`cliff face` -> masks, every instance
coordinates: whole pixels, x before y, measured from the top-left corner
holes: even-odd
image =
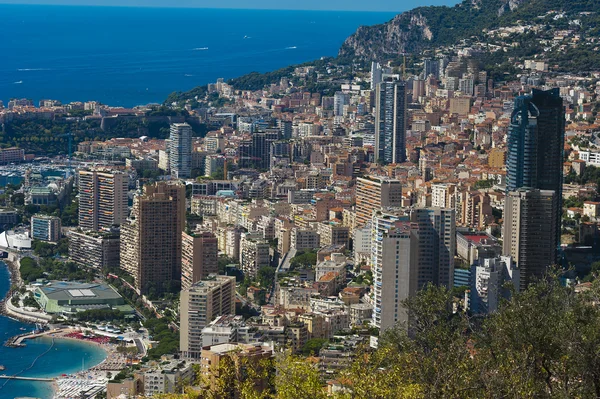
[[[360,26],[357,31],[344,42],[339,54],[341,56],[350,56],[380,59],[403,53],[408,53],[417,52],[421,50],[433,40],[433,34],[426,19],[422,14],[417,11],[412,11],[398,15],[386,24],[371,26]]]
[[[517,8],[522,0],[466,0],[453,7],[420,7],[398,15],[390,21],[384,24],[367,27],[361,27],[345,41],[339,53],[340,56],[362,57],[379,60],[396,56],[402,53],[416,53],[428,47],[443,44],[448,44],[453,40],[463,37],[479,29],[482,21],[486,21],[486,26],[493,22],[498,16]]]
[[[551,10],[568,12],[597,11],[597,0],[465,0],[453,7],[420,7],[400,14],[387,23],[373,26],[362,26],[344,42],[339,52],[340,57],[355,57],[373,60],[382,60],[396,57],[402,53],[417,53],[427,48],[456,43],[462,39],[480,35],[484,29],[495,28],[520,19],[526,23]]]

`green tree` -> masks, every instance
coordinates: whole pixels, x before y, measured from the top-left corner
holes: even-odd
[[[288,354],[279,358],[276,363],[277,373],[275,380],[276,397],[279,399],[302,399],[307,398],[322,399],[326,399],[327,395],[323,388],[323,382],[320,377],[319,371],[317,365],[299,357],[293,356]]]
[[[306,356],[316,356],[318,355],[320,350],[324,345],[327,341],[327,339],[324,339],[314,338],[309,340],[302,346],[301,353]]]
[[[301,251],[294,257],[290,261],[290,265],[294,268],[306,267],[309,268],[315,266],[317,262],[317,251],[311,251],[305,252]]]

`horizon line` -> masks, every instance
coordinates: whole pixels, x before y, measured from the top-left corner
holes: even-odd
[[[35,6],[58,7],[74,7],[121,8],[137,8],[160,9],[193,9],[216,10],[239,10],[250,11],[254,10],[259,11],[296,11],[319,12],[358,12],[396,14],[396,15],[418,7],[402,10],[376,10],[354,9],[311,9],[291,8],[249,7],[231,7],[227,6],[221,7],[209,7],[182,5],[184,6],[170,5],[125,5],[115,4],[70,4],[60,3],[52,4],[44,3],[6,2],[0,1],[0,6]],[[441,6],[432,6],[435,7],[450,7],[445,5]]]

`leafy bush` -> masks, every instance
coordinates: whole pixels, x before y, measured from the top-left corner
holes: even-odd
[[[148,318],[144,324],[144,325],[148,330],[154,341],[160,341],[156,345],[148,351],[147,356],[149,359],[154,360],[160,359],[161,356],[167,354],[176,354],[179,350],[179,334],[177,331],[173,331],[169,325],[169,321],[164,318],[159,319],[157,318]]]

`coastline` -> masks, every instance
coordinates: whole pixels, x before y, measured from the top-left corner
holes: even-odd
[[[23,284],[22,277],[21,279],[19,268],[20,270],[20,257],[15,260],[11,260],[10,257],[13,254],[9,254],[9,257],[0,261],[5,263],[8,268],[10,276],[9,280],[10,284],[9,290],[6,295],[8,296],[11,292],[11,289],[14,285],[19,286]]]
[[[79,372],[66,375],[59,375],[48,378],[53,378],[53,381],[49,383],[52,391],[52,398],[55,398],[60,392],[60,381],[77,379],[94,372],[96,368],[106,362],[117,353],[115,349],[93,341],[66,336],[68,334],[81,331],[69,328],[56,331],[50,331],[43,333],[31,338],[32,340],[41,339],[52,339],[56,341],[72,342],[76,342],[95,347],[100,349],[103,353],[103,357],[102,361]],[[96,375],[97,379],[100,376]]]
[[[22,283],[22,281],[19,270],[19,260],[14,261],[8,258],[0,260],[6,265],[9,272],[9,287],[6,293],[2,299],[0,299],[0,314],[13,319],[16,320],[28,323],[32,322],[31,321],[14,314],[8,308],[8,303],[12,297],[13,292],[13,288],[15,285],[20,286]]]
[[[0,301],[0,314],[12,319],[28,324],[35,323],[49,323],[50,319],[41,314],[27,314],[28,312],[24,311],[21,313],[15,309],[11,309],[10,299],[11,299],[14,292],[13,287],[19,287],[23,285],[23,282],[19,272],[20,264],[20,257],[13,261],[8,258],[2,260],[9,270],[9,288],[5,296]]]
[[[73,328],[69,328],[47,336],[58,340],[62,340],[74,342],[81,342],[87,345],[91,345],[101,349],[104,355],[102,361],[81,371],[65,376],[59,376],[55,378],[51,385],[53,392],[53,397],[57,397],[62,398],[61,391],[66,390],[75,385],[76,386],[82,383],[87,384],[91,389],[96,383],[105,387],[109,380],[108,373],[117,373],[125,367],[124,363],[119,367],[115,368],[110,366],[120,363],[118,361],[124,361],[123,355],[117,352],[117,345],[108,343],[100,343],[85,339],[80,339],[67,335],[74,333],[81,333],[82,329]],[[102,366],[107,364],[107,367]]]

